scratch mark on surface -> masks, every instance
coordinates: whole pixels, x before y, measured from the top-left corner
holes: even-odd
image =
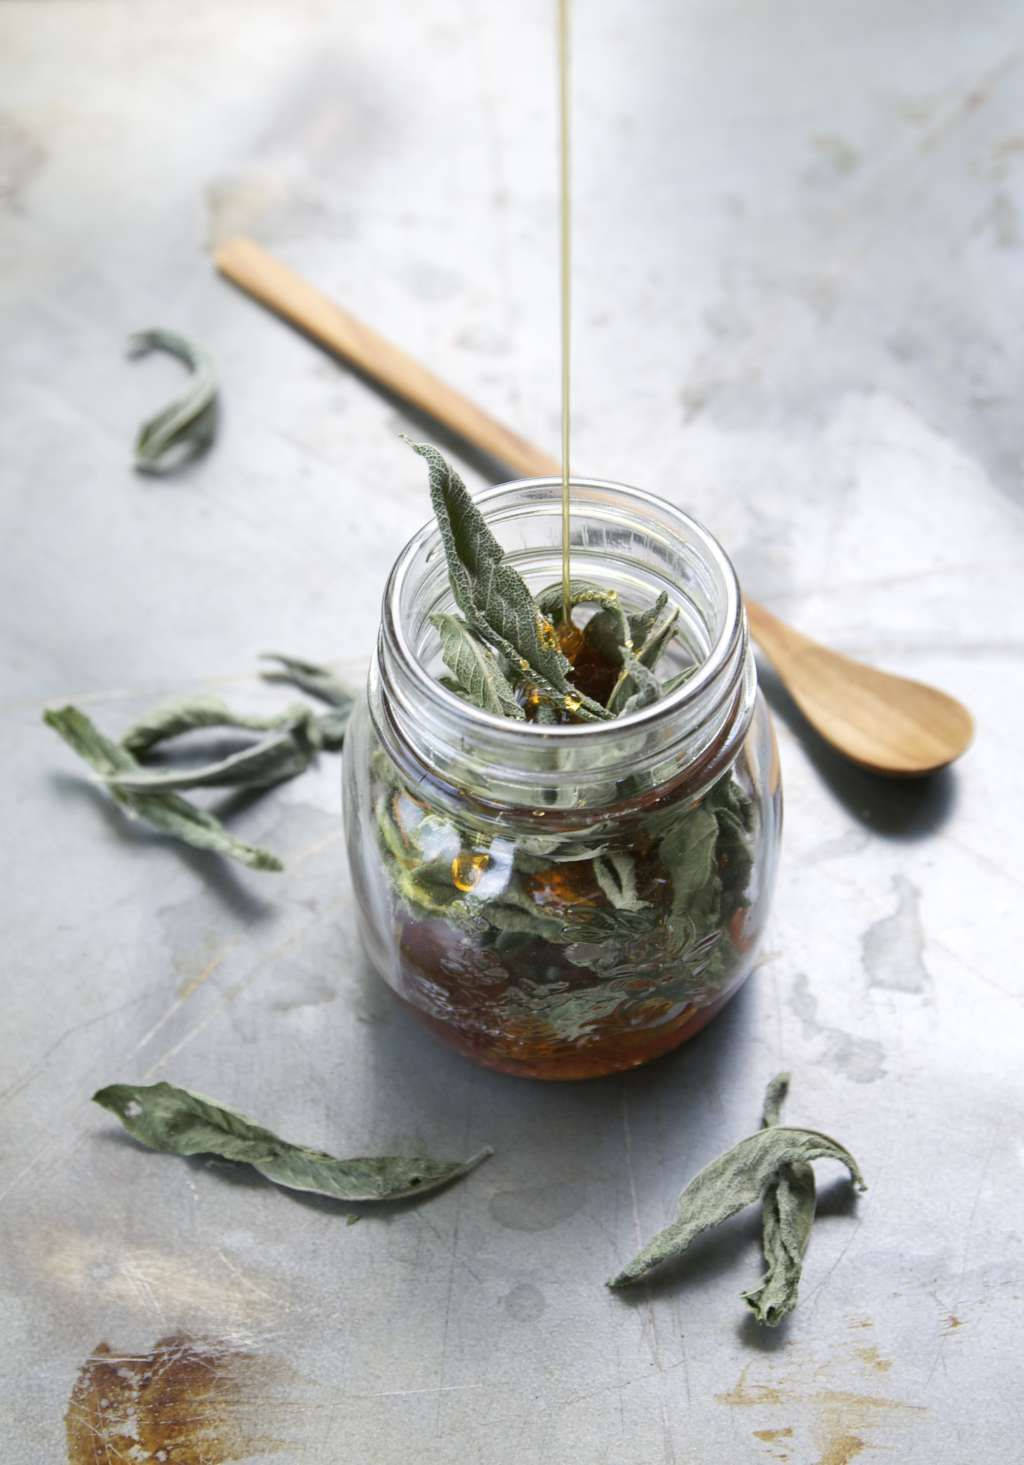
[[[59,1047],[70,1037],[80,1032],[85,1031],[145,1000],[146,993],[141,993],[127,1001],[70,1027],[51,1043],[40,1057],[35,1067],[0,1093],[0,1104],[13,1098],[36,1077],[45,1070],[46,1062]]]
[[[993,1156],[1003,1137],[1002,1132],[998,1130],[994,1134],[985,1156],[975,1191],[972,1204],[964,1234],[961,1263],[953,1299],[953,1309],[949,1317],[954,1318],[962,1297],[963,1283],[966,1274],[975,1223],[982,1192],[990,1170]],[[945,1344],[952,1327],[947,1327],[941,1334],[932,1364],[926,1380],[926,1386],[930,1384],[942,1358]]]
[[[826,1274],[819,1284],[812,1292],[808,1301],[813,1302],[816,1307],[819,1296],[847,1255],[855,1240],[862,1223],[858,1216],[850,1236]]]

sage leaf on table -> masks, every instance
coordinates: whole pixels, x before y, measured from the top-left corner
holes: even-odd
[[[237,839],[210,813],[197,807],[172,791],[131,792],[107,783],[111,795],[129,816],[139,817],[161,832],[172,836],[193,847],[222,854],[256,870],[280,871],[283,867],[279,859],[270,852]],[[58,709],[47,709],[43,715],[45,722],[105,780],[115,775],[136,773],[140,766],[128,750],[104,736],[84,713],[71,705]]]
[[[144,422],[138,432],[135,445],[135,466],[137,470],[157,475],[173,471],[204,451],[214,439],[217,423],[217,372],[211,357],[203,348],[178,333],[161,329],[150,329],[135,334],[128,340],[129,355],[140,356],[154,350],[161,350],[176,357],[191,369],[192,375],[187,391],[158,413]]]
[[[434,447],[424,444],[410,444],[428,462],[431,498],[447,561],[452,592],[459,610],[476,633],[505,658],[510,675],[548,705],[571,710],[580,721],[606,721],[611,715],[604,706],[580,693],[568,680],[569,662],[559,650],[552,626],[546,623],[523,580],[509,563],[457,473]]]
[[[484,710],[516,720],[525,720],[525,714],[515,695],[514,689],[504,674],[495,656],[466,623],[458,617],[446,614],[437,614],[430,617],[431,624],[438,630],[441,639],[442,657],[450,673],[458,695]]]
[[[223,727],[245,731],[266,732],[288,728],[314,715],[303,704],[293,703],[280,713],[268,715],[241,714],[228,707],[220,698],[206,695],[197,695],[168,702],[157,707],[129,728],[121,739],[121,745],[136,757],[141,757],[162,742],[173,739],[192,731]]]
[[[777,1326],[796,1306],[804,1256],[809,1241],[816,1208],[816,1184],[812,1167],[803,1161],[782,1165],[765,1190],[762,1205],[762,1242],[766,1271],[758,1287],[742,1294],[758,1322],[771,1327]],[[766,1093],[762,1123],[764,1128],[780,1125],[782,1107],[788,1092],[790,1075],[782,1072],[769,1083]]]
[[[319,735],[311,714],[306,713],[312,724],[300,723],[290,729],[275,733],[249,747],[197,768],[157,769],[142,768],[106,776],[105,780],[110,786],[126,792],[144,792],[166,790],[184,790],[206,787],[264,788],[299,775],[307,769],[319,746]]]
[[[676,1219],[654,1237],[608,1285],[616,1289],[643,1281],[663,1265],[678,1258],[698,1235],[724,1221],[743,1208],[762,1199],[782,1168],[823,1158],[835,1159],[846,1166],[857,1189],[866,1188],[854,1157],[840,1143],[816,1131],[773,1125],[743,1140],[705,1167],[687,1186],[678,1200]]]
[[[122,741],[123,747],[152,749],[161,742],[198,728],[225,727],[249,731],[273,729],[268,736],[248,747],[201,767],[142,769],[109,775],[105,781],[123,791],[138,792],[214,787],[264,788],[304,772],[320,747],[321,737],[315,714],[307,705],[295,703],[281,713],[270,717],[249,716],[234,713],[217,699],[200,697],[165,705],[128,731]]]
[[[265,680],[290,684],[329,704],[332,710],[317,717],[317,725],[323,746],[330,751],[338,751],[342,746],[355,699],[352,691],[326,666],[305,660],[275,653],[263,653],[263,659],[279,663],[276,667],[262,672]]]
[[[182,1156],[206,1154],[249,1165],[277,1185],[349,1202],[395,1201],[425,1195],[465,1175],[494,1152],[489,1146],[462,1162],[399,1156],[340,1158],[285,1141],[237,1111],[192,1091],[163,1082],[150,1085],[112,1084],[93,1095],[94,1101],[116,1115],[134,1138],[154,1149]]]

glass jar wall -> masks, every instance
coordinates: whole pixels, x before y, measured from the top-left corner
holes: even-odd
[[[580,479],[573,484],[573,575],[617,591],[627,611],[643,611],[664,591],[680,613],[677,633],[661,665],[681,683],[656,703],[615,721],[563,727],[510,721],[470,706],[440,685],[439,647],[428,617],[453,606],[437,527],[424,528],[398,557],[385,594],[380,638],[365,700],[350,722],[345,751],[345,822],[363,940],[377,971],[433,1032],[475,1060],[503,1071],[551,1079],[585,1078],[636,1066],[672,1049],[707,1023],[749,974],[767,913],[777,857],[781,812],[778,762],[770,720],[759,693],[735,575],[721,548],[700,525],[658,498],[618,485]],[[535,593],[559,578],[560,485],[541,480],[501,486],[475,499],[513,565]]]

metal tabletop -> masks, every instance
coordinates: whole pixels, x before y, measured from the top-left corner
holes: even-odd
[[[2,402],[4,971],[0,1090],[0,1433],[8,1465],[123,1461],[534,1465],[894,1459],[920,1465],[1020,1459],[1021,1158],[1021,676],[1024,18],[1012,3],[580,3],[576,22],[576,467],[662,493],[716,530],[753,595],[831,646],[952,690],[977,714],[977,743],[956,769],[925,782],[885,783],[841,763],[814,737],[766,671],[781,746],[788,813],[775,912],[760,968],[730,1008],[679,1054],[625,1077],[573,1086],[536,1085],[478,1070],[427,1037],[368,972],[357,947],[341,833],[339,759],[254,800],[227,800],[233,829],[285,857],[284,875],[252,874],[128,825],[39,718],[43,704],[73,699],[112,734],[162,696],[212,688],[253,709],[282,704],[256,675],[262,649],[330,660],[356,678],[368,662],[386,570],[428,511],[424,470],[397,435],[429,431],[213,275],[210,244],[244,231],[536,442],[558,441],[553,25],[548,3],[249,1],[8,0],[0,9],[0,398]],[[637,1299],[609,1294],[603,1283],[658,1226],[695,1169],[756,1126],[766,1079],[793,1070],[789,1118],[837,1134],[858,1156],[871,1189],[858,1202],[827,1168],[798,1311],[778,1332],[757,1331],[737,1295],[759,1277],[758,1216],[744,1212]],[[217,1095],[286,1135],[340,1153],[497,1153],[447,1193],[347,1226],[345,1208],[290,1194],[241,1171],[142,1151],[88,1098],[102,1083],[161,1078]],[[194,335],[220,363],[224,420],[212,453],[177,478],[144,479],[129,464],[135,426],[181,385],[174,361],[124,359],[126,335],[155,324]]]

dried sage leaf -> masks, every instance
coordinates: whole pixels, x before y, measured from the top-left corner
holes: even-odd
[[[782,1167],[823,1158],[835,1159],[846,1166],[857,1189],[866,1188],[854,1157],[840,1143],[817,1131],[772,1125],[745,1139],[706,1166],[686,1187],[678,1202],[676,1219],[654,1237],[608,1285],[616,1289],[640,1282],[663,1265],[678,1258],[698,1235],[762,1198]]]
[[[277,1185],[349,1202],[394,1201],[428,1194],[467,1174],[494,1152],[487,1146],[464,1162],[393,1156],[339,1159],[320,1151],[287,1142],[235,1110],[195,1092],[163,1082],[150,1085],[115,1084],[99,1089],[92,1099],[117,1116],[131,1135],[151,1148],[181,1156],[211,1154],[227,1160],[248,1164]]]
[[[659,699],[661,695],[661,684],[652,671],[629,649],[622,652],[622,670],[608,698],[607,709],[616,716],[625,716]]]
[[[605,897],[616,910],[635,911],[648,907],[650,903],[640,898],[637,892],[634,858],[628,854],[610,852],[593,861],[592,866],[595,878]]]
[[[679,608],[666,609],[667,593],[662,592],[655,604],[649,611],[631,621],[631,631],[637,658],[647,669],[652,670],[674,634],[679,617]]]
[[[262,672],[263,679],[273,682],[284,682],[295,686],[313,696],[334,706],[349,707],[354,699],[353,692],[325,665],[277,653],[261,653],[261,659],[278,663],[276,667]]]
[[[338,751],[343,745],[347,726],[355,701],[354,693],[327,666],[292,657],[273,653],[263,653],[263,659],[277,662],[280,666],[262,673],[265,680],[288,683],[329,704],[333,710],[317,717],[316,722],[323,747],[330,751]]]
[[[154,416],[143,423],[138,432],[135,445],[135,466],[137,470],[158,475],[172,471],[205,451],[214,438],[217,424],[217,374],[212,358],[202,347],[177,333],[160,329],[150,329],[135,334],[128,340],[129,355],[140,356],[157,349],[175,356],[191,369],[192,377],[187,391]]]
[[[320,737],[313,714],[307,710],[302,720],[291,729],[275,733],[255,744],[211,763],[195,768],[167,769],[141,769],[106,776],[106,782],[113,788],[128,792],[142,792],[166,790],[185,790],[204,787],[233,787],[264,788],[299,775],[307,769],[319,746]]]
[[[661,689],[661,697],[666,697],[690,680],[698,669],[695,665],[686,668],[663,683]]]
[[[781,1166],[765,1191],[762,1204],[762,1245],[766,1269],[764,1277],[756,1288],[741,1294],[752,1310],[757,1321],[767,1326],[776,1327],[796,1306],[804,1256],[809,1241],[816,1208],[816,1184],[812,1167],[804,1162],[793,1162]],[[781,1073],[771,1080],[766,1091],[762,1123],[765,1129],[779,1124],[790,1081],[789,1073]]]
[[[612,641],[618,648],[632,645],[629,621],[623,609],[617,592],[588,581],[570,580],[569,604],[571,608],[586,604],[597,604],[605,614],[601,623],[614,627]],[[564,601],[562,583],[558,581],[547,587],[536,597],[536,603],[543,616],[558,626],[563,621]],[[598,617],[594,617],[588,624],[589,628]]]
[[[443,660],[452,675],[458,695],[484,710],[516,720],[525,720],[525,713],[516,699],[514,689],[502,671],[494,653],[461,618],[446,614],[437,614],[430,617],[431,623],[440,634]]]
[[[293,703],[281,713],[264,716],[237,713],[216,696],[196,695],[162,704],[134,724],[121,738],[122,746],[138,758],[162,742],[195,730],[224,727],[248,731],[266,732],[289,728],[311,718],[313,714],[301,704]]]
[[[264,871],[279,871],[284,868],[279,859],[270,852],[237,839],[211,814],[194,806],[174,792],[130,792],[107,784],[112,796],[130,816],[140,817],[157,829],[194,847],[225,855],[251,868]],[[46,723],[105,780],[114,775],[135,773],[140,767],[127,749],[105,737],[84,713],[72,706],[47,710],[43,714]]]
[[[611,716],[602,705],[580,694],[567,679],[569,664],[556,645],[553,630],[543,619],[524,581],[506,560],[503,552],[460,478],[435,448],[425,444],[410,444],[428,462],[431,498],[447,561],[452,590],[457,605],[472,629],[506,658],[509,673],[519,685],[527,684],[541,701],[567,711],[581,721],[602,721]]]

